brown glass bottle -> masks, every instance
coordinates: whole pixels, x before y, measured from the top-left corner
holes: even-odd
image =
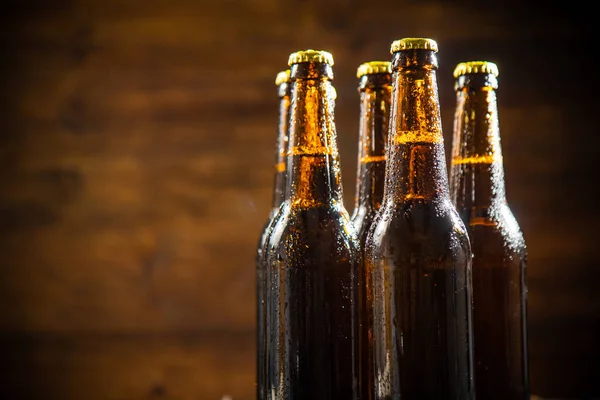
[[[263,400],[267,397],[265,392],[266,344],[266,319],[265,286],[267,278],[265,272],[265,264],[266,258],[264,257],[265,247],[278,210],[284,199],[286,183],[286,158],[289,136],[288,125],[289,121],[291,94],[291,87],[289,83],[290,70],[278,72],[275,83],[278,88],[278,94],[280,102],[279,113],[279,121],[276,150],[274,183],[272,205],[268,220],[261,234],[257,250],[257,257],[256,261],[257,267],[256,283],[257,313],[257,327],[256,331],[257,345],[256,367],[257,387],[257,400]]]
[[[290,125],[290,141],[287,160],[288,178],[285,199],[280,209],[268,243],[267,260],[269,282],[267,286],[267,337],[268,341],[267,398],[292,400],[299,399],[353,399],[356,395],[356,283],[356,275],[360,256],[358,242],[344,205],[334,115],[335,92],[333,87],[332,56],[324,51],[305,50],[290,55],[292,93]]]
[[[385,166],[388,131],[388,125],[392,86],[391,65],[390,61],[374,61],[361,64],[357,70],[357,76],[359,80],[360,110],[358,162],[356,195],[354,209],[351,217],[359,242],[362,252],[369,228],[382,202],[385,177]],[[370,307],[371,295],[365,290],[368,286],[363,262],[359,265],[358,280],[358,290],[359,350],[358,357],[359,391],[361,400],[368,400],[372,398],[373,386],[372,349]]]
[[[376,218],[369,231],[365,248],[365,266],[371,278],[369,290],[372,294],[374,361],[374,399],[424,400],[435,399],[470,400],[474,398],[472,357],[471,306],[471,249],[466,229],[450,200],[440,114],[436,71],[438,66],[436,41],[425,38],[405,38],[392,43],[393,85],[384,197]]]
[[[500,137],[497,101],[498,69],[494,63],[482,61],[459,63],[454,71],[457,100],[454,120],[453,155],[450,178],[452,199],[468,230],[473,254],[473,301],[474,355],[477,398],[487,400],[520,400],[529,399],[526,323],[526,246],[519,226],[507,203],[505,193],[505,182]]]

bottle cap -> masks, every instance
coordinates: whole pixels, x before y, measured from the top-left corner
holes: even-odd
[[[367,62],[360,65],[357,70],[357,78],[360,78],[365,75],[384,73],[391,74],[391,62],[387,61],[370,61],[372,62]]]
[[[491,74],[496,77],[500,74],[497,66],[495,63],[486,61],[471,61],[469,62],[463,62],[458,64],[454,70],[453,74],[455,78],[457,78],[462,75],[469,74]]]
[[[334,64],[333,56],[329,52],[325,51],[315,50],[310,49],[306,50],[300,51],[290,54],[288,61],[288,65],[306,62],[317,62],[329,64],[331,66],[335,65]]]
[[[279,86],[280,85],[284,83],[286,83],[290,81],[290,70],[288,69],[289,70],[281,71],[279,72],[276,77],[275,81],[275,85]]]
[[[404,38],[402,39],[396,40],[391,44],[390,52],[393,53],[404,50],[431,50],[434,52],[438,52],[438,46],[436,41],[432,39],[426,38]]]

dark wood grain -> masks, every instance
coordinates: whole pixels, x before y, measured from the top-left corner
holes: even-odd
[[[439,82],[446,149],[450,149],[454,100],[452,70],[456,62],[487,58],[500,66],[499,108],[509,202],[523,229],[529,248],[529,321],[532,391],[541,396],[582,398],[600,394],[600,345],[600,300],[595,284],[599,279],[597,237],[600,215],[595,194],[600,140],[597,130],[598,79],[588,60],[592,52],[589,19],[585,9],[525,6],[515,2],[370,2],[339,0],[324,5],[319,1],[119,1],[73,0],[43,3],[13,2],[6,7],[0,44],[4,58],[0,83],[3,92],[0,140],[0,323],[5,390],[29,399],[217,399],[227,394],[236,399],[253,399],[254,349],[254,250],[270,206],[277,110],[275,74],[286,66],[288,53],[305,48],[328,49],[335,57],[336,114],[346,204],[350,210],[353,204],[358,121],[357,66],[367,60],[389,59],[389,44],[405,35],[434,37],[440,46]]]
[[[87,400],[144,400],[221,399],[227,396],[234,399],[251,400],[253,393],[247,388],[252,387],[254,379],[254,342],[250,333],[211,332],[188,332],[175,334],[107,334],[97,333],[25,335],[3,339],[11,342],[11,346],[2,348],[4,362],[10,363],[10,368],[4,368],[1,381],[6,383],[0,390],[3,399],[23,399],[42,398],[52,400],[83,398]]]

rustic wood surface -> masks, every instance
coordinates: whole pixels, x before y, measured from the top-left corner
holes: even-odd
[[[0,348],[2,371],[0,399],[144,400],[254,399],[254,250],[269,209],[277,112],[275,74],[284,67],[290,52],[306,48],[322,48],[334,53],[338,98],[336,111],[346,204],[353,205],[358,118],[355,68],[364,61],[389,58],[389,43],[404,36],[434,37],[439,43],[439,81],[446,148],[450,147],[454,99],[451,73],[456,62],[489,58],[500,67],[499,109],[509,201],[524,231],[529,249],[529,325],[532,392],[545,397],[587,398],[600,394],[600,313],[598,249],[599,208],[596,193],[599,155],[597,73],[591,58],[594,48],[585,8],[539,8],[514,2],[410,2],[337,0],[324,5],[319,1],[259,1],[63,0],[51,2],[10,2],[2,15],[2,128],[0,132]]]

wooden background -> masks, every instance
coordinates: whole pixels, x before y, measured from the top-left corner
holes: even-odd
[[[598,163],[599,159],[598,82],[590,17],[582,2],[540,7],[512,2],[388,1],[260,1],[60,0],[44,2],[3,2],[0,155],[0,399],[144,400],[254,399],[254,251],[269,209],[278,107],[274,79],[292,51],[308,48],[328,49],[336,59],[337,121],[347,208],[353,205],[358,118],[355,69],[363,61],[388,58],[391,41],[406,36],[431,36],[439,43],[439,82],[446,147],[449,152],[454,102],[451,71],[457,62],[482,58],[497,62],[500,69],[499,103],[508,199],[524,231],[529,248],[529,325],[532,392],[545,397],[600,398],[600,337]]]

